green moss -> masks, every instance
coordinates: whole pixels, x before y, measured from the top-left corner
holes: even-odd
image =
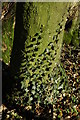
[[[78,28],[74,30],[73,33],[72,40],[72,44],[76,47],[78,47],[80,43],[79,36],[78,35],[79,29]]]
[[[78,34],[79,30],[79,22],[78,9],[73,16],[74,17],[70,16],[68,17],[70,17],[69,20],[67,20],[66,24],[67,22],[66,28],[68,29],[65,29],[63,39],[65,44],[71,44],[75,46],[75,47],[79,47],[80,42]],[[74,11],[73,9],[72,14]],[[70,24],[70,22],[71,22],[71,23]]]
[[[15,20],[14,22],[14,16],[10,18],[7,18],[6,21],[4,17],[4,20],[2,22],[2,58],[5,63],[9,64],[10,63],[10,59],[11,51],[13,46],[14,32],[14,24]]]
[[[64,33],[64,37],[63,37],[65,45],[66,44],[70,44],[71,43],[72,37],[71,33],[69,33],[65,31]]]
[[[54,44],[54,48],[56,45],[57,50],[59,46],[59,50],[61,47],[62,42],[63,30],[61,30],[61,34],[60,35],[59,34],[57,39],[59,39],[57,44],[56,43],[54,39],[53,41],[53,36],[56,36],[57,34],[57,32],[55,32],[60,30],[60,26],[57,25],[59,24],[60,22],[63,27],[65,23],[65,17],[64,16],[64,21],[62,22],[61,23],[62,18],[61,15],[65,13],[63,10],[64,8],[65,10],[66,4],[64,3],[59,3],[61,4],[57,3],[56,4],[54,3],[33,3],[33,5],[32,3],[30,7],[28,3],[29,9],[26,7],[25,6],[24,18],[23,16],[24,21],[24,25],[26,30],[28,29],[28,33],[25,47],[25,51],[28,51],[26,47],[27,46],[31,44],[36,45],[39,40],[40,44],[39,46],[38,44],[38,52],[37,50],[35,61],[37,60],[38,56],[38,55],[42,54],[47,47],[50,42],[53,42]],[[27,21],[26,15],[28,11],[29,10],[29,18]],[[32,56],[31,50],[30,53],[27,54],[30,56]],[[36,39],[34,40],[36,41],[32,42],[34,38]],[[35,34],[38,34],[36,37]],[[27,4],[24,5],[27,6]],[[60,5],[59,6],[59,7],[56,6]],[[60,53],[58,52],[57,52],[58,54]],[[28,20],[28,24],[27,22]],[[65,7],[62,7],[63,6]]]
[[[64,38],[63,36],[64,43],[68,45],[69,44],[71,44],[75,46],[75,47],[79,47],[80,39],[79,41],[78,31],[79,33],[79,28],[75,29],[73,29],[72,33],[70,30],[69,32],[65,31],[64,34]]]

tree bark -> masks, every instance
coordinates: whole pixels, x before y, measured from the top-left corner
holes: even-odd
[[[10,63],[11,71],[11,75],[13,75],[13,76],[17,74],[19,74],[19,69],[21,64],[22,58],[22,51],[24,50],[24,46],[26,45],[24,45],[26,40],[26,36],[27,36],[26,32],[24,28],[23,20],[24,8],[24,4],[26,3],[17,3],[16,8],[16,21],[15,25],[14,38],[13,46],[12,50]]]
[[[28,45],[33,41],[36,39],[37,39],[37,34],[40,40],[41,38],[40,46],[39,44],[39,49],[37,53],[36,58],[37,59],[39,54],[41,54],[47,47],[50,42],[53,42],[54,44],[55,56],[54,55],[53,65],[51,66],[55,66],[55,63],[57,63],[60,57],[60,53],[62,44],[63,38],[64,29],[67,16],[67,10],[69,6],[68,3],[54,3],[56,2],[51,3],[47,2],[49,3],[17,3],[16,14],[16,21],[14,37],[13,50],[12,48],[11,61],[10,65],[11,67],[11,74],[14,75],[20,75],[20,71],[21,63],[24,58],[23,59],[22,51],[27,51],[27,45]],[[58,40],[57,41],[55,37],[57,37]],[[31,44],[35,44],[34,42]],[[31,57],[30,53],[29,56]]]

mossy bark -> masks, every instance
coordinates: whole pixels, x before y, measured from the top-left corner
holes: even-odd
[[[79,37],[79,20],[80,22],[79,17],[79,3],[75,3],[71,9],[69,13],[69,17],[68,18],[65,26],[64,39],[64,43],[69,45],[70,44],[76,46],[74,47],[79,47],[80,42]]]
[[[54,46],[54,50],[53,53],[55,54],[51,55],[55,58],[54,59],[52,62],[52,67],[56,65],[55,63],[56,63],[59,61],[61,48],[63,39],[63,36],[66,19],[68,14],[67,13],[68,8],[70,3],[54,3],[56,2],[50,3],[40,3],[34,2],[36,3],[17,3],[16,16],[16,23],[15,27],[14,40],[12,53],[11,58],[11,74],[14,75],[20,75],[20,71],[21,63],[24,58],[23,59],[23,55],[22,51],[27,51],[28,49],[27,45],[28,46],[31,44],[35,45],[36,43],[36,41],[40,40],[39,48],[36,54],[35,61],[37,60],[38,56],[44,52],[45,48],[47,48],[49,43],[52,42],[53,42]],[[32,52],[30,51],[31,52],[27,55],[30,57],[32,56]],[[34,65],[34,62],[32,62],[32,65]]]
[[[52,2],[54,3],[48,2],[49,3],[44,2],[46,3],[17,3],[16,20],[15,32],[13,48],[11,58],[11,73],[13,76],[16,75],[19,77],[24,78],[22,82],[21,80],[22,87],[26,93],[26,94],[22,95],[24,96],[24,98],[28,97],[28,101],[27,99],[26,104],[32,104],[31,101],[34,102],[34,98],[38,99],[36,101],[46,104],[49,102],[48,104],[53,104],[54,100],[54,96],[56,99],[57,93],[58,95],[57,90],[59,86],[54,84],[55,80],[58,80],[59,83],[60,79],[58,73],[56,73],[54,75],[55,69],[52,69],[59,63],[61,50],[63,39],[64,29],[66,21],[66,19],[68,15],[68,9],[71,4],[72,3],[58,3]],[[55,79],[54,77],[56,75]],[[52,84],[52,88],[51,86]]]

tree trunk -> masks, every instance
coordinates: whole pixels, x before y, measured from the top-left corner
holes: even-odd
[[[68,3],[54,3],[56,2],[51,3],[47,2],[49,3],[17,3],[16,14],[16,21],[14,37],[13,49],[12,50],[11,61],[10,66],[11,64],[11,74],[14,75],[20,75],[20,69],[21,63],[24,58],[23,59],[22,51],[27,51],[28,48],[25,48],[30,44],[35,44],[35,41],[40,40],[39,44],[39,48],[37,52],[35,60],[36,59],[37,61],[38,55],[39,55],[44,52],[45,48],[48,48],[48,44],[51,42],[53,42],[54,46],[54,55],[51,56],[54,56],[52,62],[52,69],[54,65],[55,66],[58,61],[60,57],[60,53],[62,44],[63,38],[64,29],[67,16],[67,10],[69,6]],[[32,57],[32,53],[30,51],[29,57]],[[34,65],[34,63],[31,64]]]
[[[27,33],[25,29],[24,28],[23,18],[24,14],[24,7],[25,3],[17,3],[16,10],[16,21],[15,25],[14,38],[13,46],[12,51],[10,63],[11,69],[11,75],[13,75],[13,76],[17,74],[18,76],[19,74],[19,69],[21,64],[22,58],[22,51],[24,50],[26,38],[27,37]]]
[[[64,30],[66,21],[68,14],[68,9],[71,4],[72,3],[59,3],[55,2],[51,3],[52,2],[44,3],[35,3],[37,2],[31,3],[26,3],[28,2],[24,3],[17,3],[16,14],[16,21],[14,41],[12,53],[11,58],[11,73],[13,76],[16,75],[25,78],[22,86],[28,88],[28,83],[34,79],[34,83],[36,79],[38,83],[39,81],[39,85],[43,84],[44,86],[44,82],[48,87],[50,87],[51,87],[49,83],[50,83],[49,80],[55,81],[52,80],[52,76],[54,72],[54,70],[53,68],[59,63],[60,59],[60,55],[63,39]],[[49,96],[53,98],[50,99],[52,103],[53,99],[54,96],[51,96],[51,92]],[[46,91],[45,96],[48,97],[48,91]],[[29,94],[27,93],[27,96],[31,95]],[[49,93],[50,92],[50,88],[49,89]],[[30,96],[31,98],[29,99],[32,99],[32,97]],[[43,97],[42,95],[42,99],[43,101]],[[31,92],[30,92],[30,93],[34,94]]]

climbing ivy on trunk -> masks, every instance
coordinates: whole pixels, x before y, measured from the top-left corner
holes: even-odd
[[[12,74],[22,79],[21,83],[21,87],[24,92],[23,97],[23,104],[25,99],[26,99],[26,103],[24,104],[30,104],[33,102],[41,102],[45,104],[53,104],[54,100],[55,102],[57,98],[57,96],[59,96],[61,92],[64,93],[68,88],[67,76],[61,64],[60,63],[60,57],[61,49],[63,41],[64,30],[67,16],[68,16],[69,8],[72,4],[73,3],[59,3],[55,2],[51,3],[47,2],[43,3],[38,3],[34,2],[36,3],[17,3],[17,12],[15,32],[14,43],[12,54],[11,63],[11,70]]]

